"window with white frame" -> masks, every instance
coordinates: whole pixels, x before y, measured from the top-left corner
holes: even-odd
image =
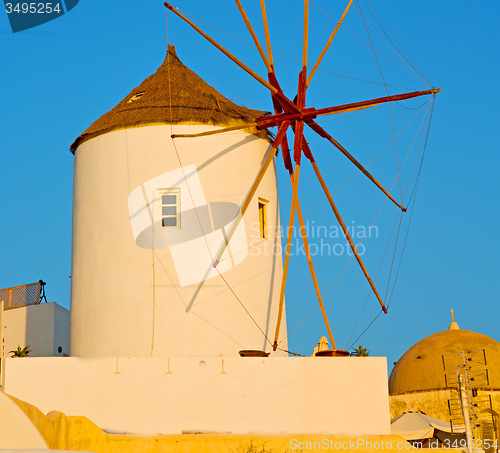
[[[180,188],[171,188],[169,189],[158,189],[159,199],[159,213],[162,228],[173,229],[180,228]]]

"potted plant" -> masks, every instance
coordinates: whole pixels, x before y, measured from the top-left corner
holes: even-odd
[[[355,347],[353,351],[350,355],[352,356],[359,357],[368,357],[370,352],[370,350],[366,348],[365,348],[361,345],[359,345],[356,349]]]
[[[9,350],[9,354],[12,354],[11,358],[20,357],[29,357],[31,351],[32,353],[33,349],[29,349],[29,345],[22,348],[18,345],[17,349],[10,351]]]

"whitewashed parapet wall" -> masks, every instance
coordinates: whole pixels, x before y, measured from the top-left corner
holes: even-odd
[[[86,416],[99,427],[110,432],[179,434],[185,432],[250,433],[319,433],[359,435],[390,434],[390,422],[386,359],[381,357],[244,358],[77,358],[41,358],[7,359],[5,392],[36,406],[45,414],[55,409],[69,415]]]

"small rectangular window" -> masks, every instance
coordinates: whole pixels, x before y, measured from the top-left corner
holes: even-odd
[[[180,188],[172,188],[170,189],[158,189],[160,206],[159,213],[162,227],[171,229],[174,228],[180,228]]]
[[[259,218],[260,232],[260,237],[262,238],[266,238],[267,216],[267,206],[268,202],[265,200],[259,198],[258,203]]]

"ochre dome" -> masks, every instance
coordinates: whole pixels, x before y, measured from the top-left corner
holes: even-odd
[[[391,395],[409,392],[427,390],[446,389],[446,385],[443,361],[443,355],[449,354],[460,353],[464,350],[468,351],[485,350],[489,381],[489,385],[479,385],[473,386],[479,388],[500,389],[500,343],[485,335],[470,331],[457,329],[444,331],[433,334],[423,339],[410,348],[399,360],[394,367],[389,379],[389,391]]]

